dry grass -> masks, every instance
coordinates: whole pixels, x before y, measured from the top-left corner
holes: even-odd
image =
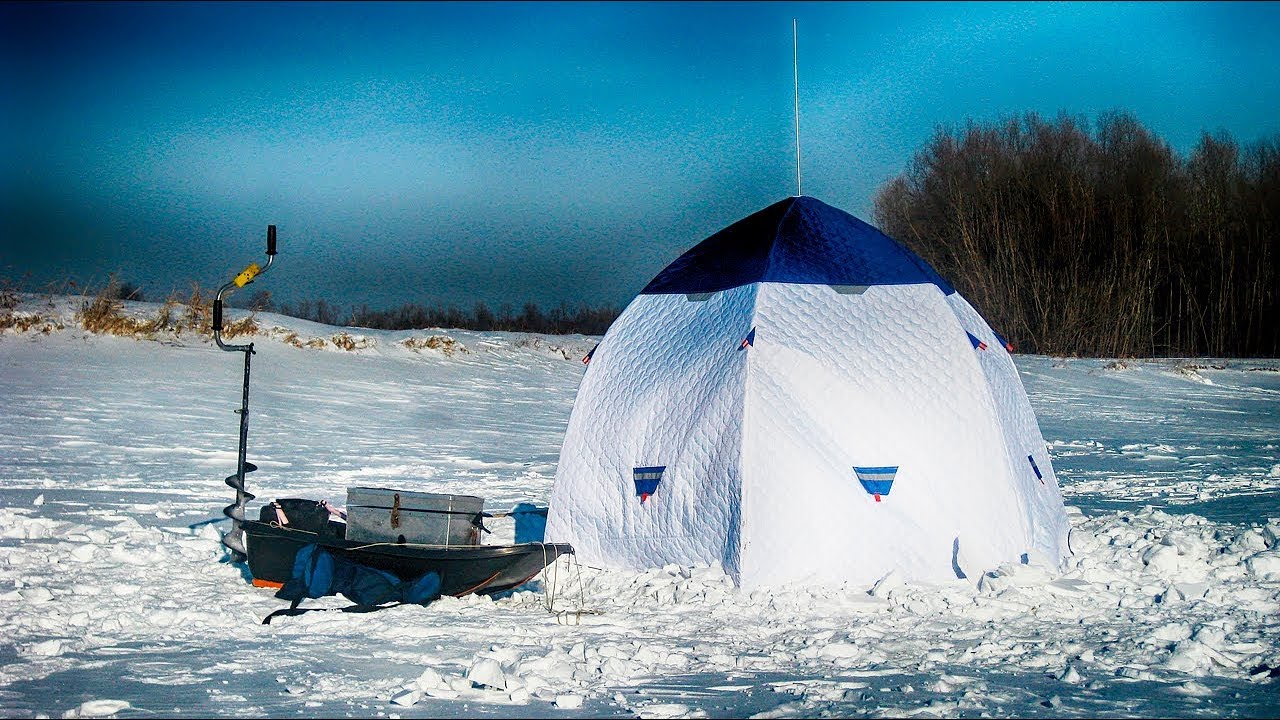
[[[304,340],[295,332],[276,327],[271,329],[269,334],[280,338],[282,342],[300,349],[323,349],[328,345],[328,341],[323,338],[315,337]]]
[[[84,293],[87,297],[75,313],[75,321],[88,332],[134,338],[140,340],[156,340],[161,333],[170,333],[176,338],[187,332],[211,339],[213,296],[195,282],[185,296],[177,292],[171,293],[151,317],[128,313],[122,299],[122,284],[112,275],[106,285],[95,291],[82,291],[70,280],[48,287],[48,314],[16,311],[22,300],[9,282],[0,279],[0,332],[11,330],[21,333],[34,331],[48,333],[65,328],[65,324],[57,318],[55,299],[60,295]],[[222,335],[226,340],[264,335],[278,338],[286,344],[302,349],[324,349],[331,345],[346,352],[375,347],[376,339],[341,331],[329,337],[304,337],[293,331],[278,327],[265,328],[259,323],[255,309],[236,321],[224,316]],[[446,335],[407,340],[403,344],[412,349],[428,348],[449,354],[468,351],[459,343]]]
[[[154,333],[155,321],[142,320],[124,314],[124,302],[118,299],[120,285],[113,275],[107,285],[103,288],[89,301],[84,302],[77,314],[77,318],[85,330],[98,334],[105,334],[134,337]]]
[[[333,344],[340,349],[348,351],[369,348],[373,344],[369,338],[362,336],[352,336],[344,331],[333,335],[330,339]]]
[[[184,304],[184,310],[182,318],[182,327],[203,334],[212,334],[212,298],[206,298],[199,283],[193,282],[190,293]]]
[[[15,312],[10,311],[0,314],[0,331],[11,330],[21,333],[36,331],[47,334],[65,327],[60,321],[35,313]]]
[[[435,335],[422,338],[409,337],[396,343],[407,349],[418,352],[424,349],[438,350],[447,355],[452,355],[456,353],[468,353],[466,347],[451,337],[440,335]]]
[[[17,287],[6,278],[0,280],[0,332],[11,330],[21,333],[36,331],[47,334],[64,328],[64,324],[55,318],[43,315],[38,312],[18,311],[17,309],[21,303]],[[54,305],[50,299],[49,309],[53,311]]]
[[[304,346],[296,332],[286,332],[281,339],[285,343],[297,348],[303,348]]]
[[[167,332],[177,335],[187,330],[206,336],[212,336],[212,300],[206,297],[198,283],[193,283],[190,295],[183,299],[175,293],[165,300],[153,317],[139,318],[125,314],[123,301],[119,300],[120,286],[113,276],[106,286],[97,292],[90,301],[85,301],[75,317],[86,331],[139,339],[154,339],[158,333]],[[228,339],[259,334],[261,329],[254,313],[241,319],[224,323],[222,335]]]
[[[559,345],[548,343],[536,337],[518,339],[514,344],[516,348],[525,348],[534,350],[540,352],[545,352],[551,354],[556,354],[567,360],[576,357],[576,352],[571,352],[569,349]]]
[[[222,336],[227,339],[231,339],[243,336],[254,336],[260,334],[261,328],[256,319],[256,315],[252,314],[239,320],[227,322],[224,317],[224,323],[222,332]]]

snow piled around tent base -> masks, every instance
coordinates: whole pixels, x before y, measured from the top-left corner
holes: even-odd
[[[1076,513],[1070,538],[1078,551],[1061,575],[1036,565],[1004,565],[981,574],[975,584],[915,585],[883,580],[871,588],[793,588],[739,593],[719,570],[671,566],[639,574],[586,571],[582,593],[602,616],[584,616],[579,640],[545,649],[536,644],[495,644],[451,676],[428,669],[404,692],[518,703],[530,697],[559,704],[565,696],[604,697],[643,714],[678,712],[642,690],[651,678],[686,673],[721,674],[734,691],[757,689],[787,697],[784,714],[887,714],[981,712],[1025,714],[1038,704],[1100,714],[1112,711],[1134,684],[1164,685],[1184,708],[1213,693],[1204,679],[1267,682],[1280,671],[1276,618],[1280,616],[1280,522],[1241,531],[1198,518],[1149,510],[1086,520]],[[517,607],[541,604],[542,597],[523,592],[502,602]],[[679,714],[692,713],[698,703],[683,702]],[[770,682],[775,673],[802,678]]]
[[[94,663],[117,674],[134,708],[201,715],[211,707],[273,713],[301,703],[325,714],[410,706],[441,714],[458,702],[479,703],[500,715],[504,706],[631,713],[662,718],[728,712],[788,715],[1030,713],[1041,707],[1087,714],[1138,711],[1188,713],[1201,706],[1248,714],[1274,712],[1274,695],[1248,690],[1280,673],[1280,521],[1249,529],[1151,509],[1086,518],[1072,513],[1072,555],[1061,575],[1038,565],[1009,564],[944,585],[903,584],[890,576],[871,587],[810,587],[740,592],[718,568],[669,567],[640,573],[576,569],[563,559],[539,585],[498,598],[446,598],[426,608],[402,607],[367,616],[316,612],[262,629],[256,622],[277,605],[267,594],[244,587],[237,568],[223,564],[214,526],[195,531],[143,527],[131,518],[103,516],[90,523],[60,521],[35,507],[0,509],[0,585],[14,588],[0,596],[0,613],[17,657],[3,669],[7,698],[25,697],[31,710],[60,712],[83,705],[54,695],[59,675]],[[544,591],[553,579],[558,587],[557,609],[577,609],[580,597],[594,614],[547,614]],[[356,660],[362,656],[391,663],[378,672]],[[265,694],[264,674],[278,687]]]

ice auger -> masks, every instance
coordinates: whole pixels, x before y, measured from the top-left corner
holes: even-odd
[[[219,289],[213,304],[212,331],[215,342],[221,350],[244,353],[244,370],[241,408],[236,411],[240,416],[237,472],[225,479],[226,484],[236,491],[235,502],[225,507],[222,512],[233,521],[232,529],[222,535],[222,544],[231,550],[235,562],[244,561],[246,554],[241,524],[244,519],[245,504],[256,497],[245,490],[245,475],[259,468],[246,460],[246,452],[248,429],[248,407],[251,357],[254,353],[253,343],[241,345],[230,345],[223,342],[221,335],[224,297],[247,285],[271,267],[276,253],[276,226],[269,225],[267,231],[267,264],[261,267],[256,263],[251,264]]]

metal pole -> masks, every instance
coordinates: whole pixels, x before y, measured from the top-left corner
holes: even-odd
[[[793,17],[793,70],[795,107],[794,112],[795,121],[796,155],[797,196],[802,196],[801,183],[801,159],[798,90],[798,36],[796,19]]]
[[[247,491],[245,482],[247,473],[258,468],[247,460],[248,409],[251,357],[253,353],[253,343],[241,348],[244,355],[244,372],[242,392],[242,407],[237,411],[240,415],[238,457],[236,474],[226,478],[226,484],[236,490],[235,502],[224,509],[224,514],[232,520],[232,529],[223,535],[222,543],[231,550],[237,562],[244,560],[246,556],[241,523],[244,519],[244,514],[246,503],[256,497]]]
[[[244,475],[244,467],[246,463],[247,448],[250,372],[251,358],[254,352],[252,342],[244,355],[244,371],[240,425],[238,463],[240,470],[239,477],[243,485]]]

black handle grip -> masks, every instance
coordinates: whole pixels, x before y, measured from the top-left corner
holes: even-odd
[[[221,298],[215,298],[213,306],[213,314],[212,327],[215,332],[221,332],[222,326],[222,321],[223,307]]]
[[[276,245],[276,226],[272,224],[273,225],[268,225],[267,234],[267,249],[266,254],[269,256],[273,256],[277,254]]]

